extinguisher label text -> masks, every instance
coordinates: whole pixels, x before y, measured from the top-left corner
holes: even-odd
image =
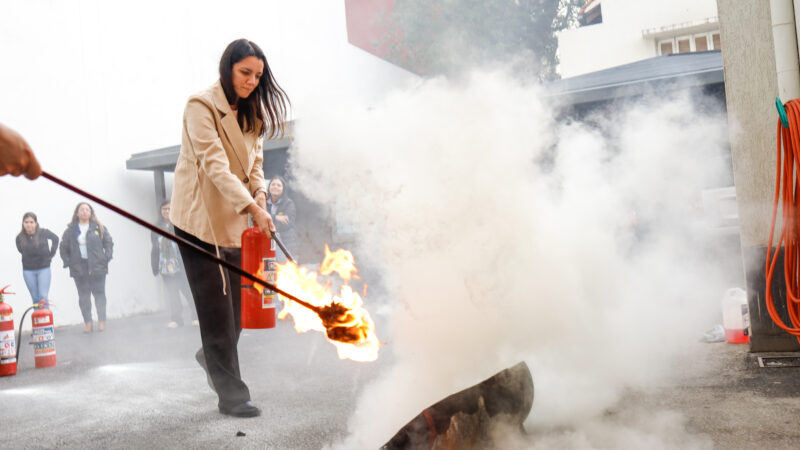
[[[33,319],[33,323],[34,325],[45,324],[49,324],[50,320],[49,316],[44,316],[42,317],[34,317]]]
[[[16,356],[16,352],[15,339],[13,331],[9,332],[4,332],[0,336],[0,358],[6,359],[7,358],[11,358]]]
[[[275,295],[273,294],[266,294],[262,296],[262,309],[275,309],[276,307],[274,300]],[[268,291],[266,290],[266,288],[264,292]]]
[[[274,284],[276,283],[277,277],[276,273],[277,265],[275,258],[263,258],[262,262],[265,268],[264,277],[267,282]],[[265,288],[264,292],[272,293],[273,291]]]
[[[55,344],[52,340],[47,342],[34,343],[34,357],[46,356],[55,354]]]
[[[45,327],[37,327],[33,328],[32,339],[33,342],[44,342],[54,340],[54,326],[47,326]]]

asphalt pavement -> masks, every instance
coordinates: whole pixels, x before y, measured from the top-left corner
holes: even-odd
[[[149,448],[213,448],[319,449],[340,442],[347,433],[347,421],[363,388],[393,362],[389,347],[384,347],[378,361],[367,364],[338,359],[335,348],[316,332],[297,334],[290,323],[280,321],[274,330],[244,331],[239,346],[243,377],[250,387],[253,402],[264,411],[261,417],[244,419],[227,417],[217,412],[216,399],[193,356],[200,343],[198,327],[166,328],[166,314],[138,316],[108,321],[107,332],[84,334],[82,325],[56,328],[57,367],[35,370],[31,346],[23,344],[18,375],[0,378],[0,432],[4,448]],[[631,417],[645,417],[658,411],[674,411],[685,424],[680,427],[704,443],[700,448],[739,449],[800,449],[800,367],[761,368],[747,345],[697,343],[686,351],[686,358],[676,363],[684,374],[647,389],[629,390],[618,405],[606,412],[604,420],[626,422]],[[545,448],[535,427],[520,443],[521,448]],[[653,448],[683,449],[681,442],[658,442]]]
[[[362,363],[339,359],[333,346],[318,332],[298,334],[289,322],[281,321],[271,330],[243,330],[239,346],[242,375],[250,389],[253,402],[263,410],[258,418],[232,418],[218,413],[216,396],[208,387],[205,375],[194,359],[194,353],[200,346],[199,328],[190,325],[175,329],[166,328],[167,316],[159,314],[138,316],[108,321],[106,332],[82,333],[83,326],[56,327],[57,367],[35,370],[32,346],[22,344],[18,374],[0,379],[0,434],[9,448],[240,448],[318,449],[344,437],[349,415],[365,382],[376,376],[389,357],[385,351],[376,362]],[[21,340],[27,343],[30,339],[27,331]]]

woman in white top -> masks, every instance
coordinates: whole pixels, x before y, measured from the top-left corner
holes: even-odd
[[[60,248],[60,255],[65,267],[69,267],[70,275],[74,280],[78,291],[79,304],[85,323],[84,333],[89,333],[93,331],[93,326],[91,306],[91,296],[94,295],[98,321],[98,331],[105,331],[106,311],[105,279],[108,272],[108,263],[112,259],[113,249],[113,241],[107,228],[99,222],[90,204],[82,202],[76,206],[72,219],[62,237]]]

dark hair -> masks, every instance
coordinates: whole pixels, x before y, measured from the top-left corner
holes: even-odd
[[[165,219],[164,219],[162,213],[161,215],[161,210],[162,210],[164,206],[172,204],[170,199],[164,199],[160,204],[158,210],[157,222],[163,224],[169,221]]]
[[[87,205],[89,208],[91,213],[89,221],[94,222],[99,226],[101,237],[105,230],[102,224],[97,218],[95,214],[94,210],[90,204],[86,202],[79,202],[76,206],[70,224],[78,224],[79,220],[77,214],[79,209],[81,205]]]
[[[288,189],[286,181],[283,176],[277,175],[275,175],[270,178],[269,179],[267,183],[267,190],[268,198],[271,198],[271,194],[269,192],[269,185],[270,185],[272,181],[277,180],[281,181],[283,188],[282,192],[281,197],[285,197],[287,193],[287,189]]]
[[[40,228],[36,214],[32,212],[26,212],[23,216],[22,221],[22,225],[21,230],[18,236],[20,238],[24,238],[27,234],[27,233],[24,227],[24,221],[28,218],[32,218],[36,225],[35,231],[33,235],[33,240],[38,243],[40,235]],[[26,246],[28,241],[27,239],[21,239],[21,245]]]
[[[254,42],[244,39],[239,39],[230,43],[224,51],[219,64],[219,69],[221,84],[229,104],[236,102],[238,112],[238,123],[244,132],[255,131],[258,136],[265,136],[269,127],[269,138],[283,135],[286,112],[286,104],[289,100],[286,94],[276,81],[273,76],[263,52]],[[237,99],[232,80],[232,72],[234,64],[249,56],[255,56],[264,63],[264,71],[255,90],[246,98]],[[256,120],[260,121],[259,128],[255,130]]]

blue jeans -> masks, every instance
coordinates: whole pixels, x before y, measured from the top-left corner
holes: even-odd
[[[23,270],[23,277],[32,298],[33,303],[37,303],[48,298],[51,278],[51,271],[49,267],[36,270]]]

